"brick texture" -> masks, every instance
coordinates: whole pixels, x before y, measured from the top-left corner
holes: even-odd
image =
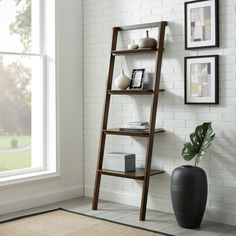
[[[236,90],[236,0],[230,0],[220,1],[220,48],[188,51],[184,51],[184,0],[83,0],[83,7],[84,16],[83,20],[84,34],[84,145],[85,189],[86,195],[91,196],[94,184],[94,180],[105,91],[107,77],[111,39],[111,28],[114,26],[135,24],[165,20],[169,22],[166,34],[165,50],[162,70],[161,87],[167,91],[160,95],[156,125],[166,129],[166,133],[155,137],[152,166],[166,170],[164,175],[151,178],[150,189],[149,207],[160,210],[172,212],[170,196],[170,176],[174,168],[185,163],[181,156],[183,145],[189,138],[189,134],[194,130],[195,126],[207,121],[212,121],[216,136],[215,141],[205,159],[199,165],[204,168],[208,176],[209,190],[207,209],[216,212],[215,220],[219,219],[221,214],[228,214],[236,219]],[[209,54],[220,54],[219,71],[220,85],[220,105],[184,105],[184,56],[208,55]],[[151,99],[147,96],[142,97],[134,96],[113,96],[111,102],[109,126],[114,127],[130,120],[148,120],[149,116]],[[113,196],[140,196],[142,183],[138,181],[108,177],[102,178],[101,192],[113,193],[107,196],[101,195],[101,198],[116,201],[123,201]],[[106,151],[123,151],[136,153],[137,161],[137,166],[143,167],[147,140],[139,138],[119,137],[107,136]],[[149,73],[154,71],[154,56],[129,56],[127,57],[117,57],[114,78],[120,73],[122,67],[125,71],[129,76],[134,68],[145,68]],[[125,48],[133,40],[137,41],[146,34],[144,30],[124,33],[119,38],[118,48]],[[156,37],[158,31],[152,28],[149,36]],[[225,223],[235,223],[229,220]]]

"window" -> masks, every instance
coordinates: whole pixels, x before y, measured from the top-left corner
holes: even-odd
[[[48,147],[50,143],[55,143],[54,137],[46,128],[50,122],[52,129],[50,130],[55,131],[53,121],[55,121],[55,112],[50,114],[46,111],[55,110],[55,80],[54,65],[51,61],[55,54],[52,49],[48,50],[49,45],[54,47],[54,30],[50,31],[50,35],[47,35],[49,26],[53,30],[53,20],[47,25],[48,18],[46,12],[47,7],[52,6],[52,0],[50,5],[42,0],[0,0],[0,177],[13,176],[32,172],[49,170],[53,160],[48,160],[49,152],[52,157],[52,151]],[[47,40],[50,36],[51,41]]]

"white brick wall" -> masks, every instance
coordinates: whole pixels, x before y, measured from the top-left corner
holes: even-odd
[[[110,46],[111,42],[111,28],[114,26],[135,24],[165,20],[169,22],[166,34],[165,54],[163,64],[161,87],[166,89],[165,93],[160,95],[158,108],[157,125],[165,128],[167,132],[156,136],[153,154],[153,167],[158,167],[164,169],[166,173],[151,179],[149,201],[148,206],[155,209],[172,212],[170,197],[170,176],[174,168],[185,163],[181,157],[181,151],[184,143],[196,126],[204,121],[212,121],[216,136],[215,141],[205,160],[201,164],[208,176],[209,190],[206,218],[236,225],[236,0],[220,0],[220,33],[221,47],[217,49],[211,49],[184,51],[184,0],[84,0],[84,82],[84,147],[85,185],[86,195],[91,196],[93,188],[100,130],[108,68]],[[184,105],[184,87],[183,60],[184,56],[220,54],[220,105],[202,105],[198,106]],[[140,97],[118,96],[113,98],[110,113],[109,126],[116,126],[130,120],[148,120],[150,108],[150,97]],[[138,205],[140,200],[141,182],[132,180],[104,177],[101,186],[101,198]],[[106,151],[127,151],[137,153],[137,166],[143,166],[145,153],[146,143],[145,139],[124,137],[116,137],[108,136],[107,140]],[[150,56],[142,56],[140,57],[123,57],[117,58],[114,76],[117,76],[123,67],[129,76],[133,68],[144,67],[148,71],[153,72],[154,58]],[[137,40],[146,34],[145,32],[136,31],[121,35],[119,39],[119,48],[125,47],[133,39]],[[149,35],[156,36],[156,31],[152,30]]]

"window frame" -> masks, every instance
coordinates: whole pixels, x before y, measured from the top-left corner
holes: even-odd
[[[1,51],[0,54],[5,55],[30,56],[39,58],[42,60],[43,98],[43,143],[43,155],[42,159],[43,167],[32,167],[7,171],[0,173],[0,186],[5,184],[19,182],[46,177],[55,176],[59,175],[59,160],[57,146],[58,148],[57,127],[58,123],[57,120],[57,97],[56,68],[56,60],[57,62],[56,53],[56,36],[57,32],[56,27],[56,17],[57,7],[56,0],[49,1],[45,0],[40,0],[39,8],[39,35],[40,33],[39,53],[25,53]],[[49,128],[53,127],[50,131]]]

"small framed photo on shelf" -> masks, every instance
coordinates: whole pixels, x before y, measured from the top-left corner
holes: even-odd
[[[218,55],[210,55],[208,56],[185,57],[185,104],[219,104],[219,98],[218,65]]]
[[[142,89],[143,87],[144,79],[144,75],[145,69],[133,69],[132,73],[130,86],[129,89]]]
[[[197,1],[185,2],[185,49],[193,49],[202,48],[215,47],[219,47],[219,0],[199,0]]]

